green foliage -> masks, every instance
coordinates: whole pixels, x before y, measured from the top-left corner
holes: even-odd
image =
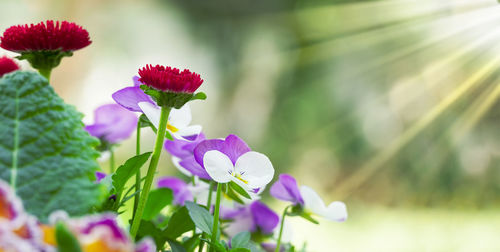
[[[93,206],[97,204],[102,196],[99,186],[92,181],[98,166],[95,160],[99,154],[93,148],[100,143],[83,129],[82,114],[76,111],[74,107],[66,104],[52,89],[46,79],[35,73],[18,71],[0,78],[0,179],[6,180],[22,199],[26,210],[44,221],[51,212],[58,209],[67,211],[70,215],[82,215],[90,212]]]
[[[163,107],[163,106],[173,108],[179,109],[185,104],[191,100],[196,99],[203,99],[207,96],[203,94],[196,94],[196,96],[191,93],[180,93],[161,91],[146,85],[141,85],[140,88],[156,102],[158,106]]]
[[[71,57],[74,53],[70,51],[52,50],[46,50],[44,51],[32,51],[22,52],[21,55],[16,57],[17,59],[22,60],[27,59],[32,67],[41,71],[51,70],[59,65],[63,57]]]
[[[177,210],[172,216],[169,220],[168,224],[165,230],[165,234],[168,238],[173,239],[175,239],[184,233],[195,228],[195,225],[190,216],[186,207],[182,207]]]
[[[249,245],[251,236],[250,232],[246,231],[245,232],[241,232],[235,235],[231,240],[231,247],[234,248],[242,248],[249,249]]]
[[[75,237],[66,227],[63,223],[57,223],[56,226],[55,231],[55,235],[57,246],[58,252],[81,252],[81,249],[78,241]]]
[[[186,252],[185,248],[178,242],[177,241],[168,239],[167,241],[169,244],[171,248],[171,251],[174,252]]]
[[[113,174],[112,179],[112,184],[116,193],[121,194],[128,180],[137,173],[138,170],[144,165],[151,155],[151,152],[147,152],[133,157],[127,160],[123,165],[119,166],[115,173]]]
[[[204,92],[201,92],[194,94],[191,99],[192,100],[204,100],[208,97],[207,96]]]
[[[231,181],[228,184],[230,188],[237,192],[244,197],[248,199],[252,199],[251,198],[247,191],[237,184],[235,182]]]
[[[209,213],[207,209],[197,204],[192,202],[186,201],[185,205],[188,210],[190,216],[192,220],[196,226],[197,227],[204,232],[210,235],[212,234],[213,220],[213,216]]]
[[[142,218],[145,220],[150,220],[157,216],[163,208],[172,203],[173,198],[173,194],[171,189],[165,188],[156,188],[158,189],[151,190],[148,197]]]
[[[156,245],[159,250],[163,249],[164,246],[167,239],[163,230],[157,227],[153,222],[149,221],[141,220],[141,222],[137,233],[137,237],[136,240],[139,240],[145,237],[150,237],[154,240]]]

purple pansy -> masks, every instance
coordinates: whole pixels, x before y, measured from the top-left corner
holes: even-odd
[[[97,108],[94,113],[94,124],[88,125],[85,128],[89,133],[91,135],[112,144],[114,144],[126,139],[135,131],[137,123],[137,116],[133,113],[116,104],[107,104]]]
[[[263,187],[271,181],[274,174],[274,169],[269,159],[264,155],[260,153],[252,151],[245,142],[235,135],[229,135],[224,140],[220,139],[216,139],[206,140],[197,145],[194,151],[194,157],[198,164],[202,166],[213,180],[219,183],[225,183],[233,181],[249,191],[254,189]]]
[[[291,202],[297,204],[303,205],[304,201],[298,187],[296,180],[291,175],[287,174],[280,174],[278,181],[273,184],[270,189],[270,194],[274,197],[278,199]]]
[[[157,251],[156,249],[156,245],[154,241],[154,240],[149,237],[145,237],[147,238],[143,238],[140,242],[136,244],[135,248],[135,252],[153,252]]]
[[[262,243],[260,244],[261,246],[264,250],[264,251],[269,252],[275,252],[276,250],[277,244],[275,243]],[[284,246],[280,246],[279,252],[280,250],[280,252],[284,252],[285,251],[285,247]]]
[[[305,186],[298,187],[295,179],[291,175],[285,174],[281,174],[278,181],[273,184],[270,190],[270,194],[274,197],[281,200],[292,202],[292,203],[301,205],[306,213],[318,215],[332,221],[342,222],[347,219],[347,212],[345,204],[339,201],[334,201],[327,206],[315,191],[309,187]]]
[[[161,188],[162,187],[171,189],[173,193],[174,197],[175,204],[182,206],[183,206],[185,201],[193,201],[193,196],[189,188],[187,183],[180,179],[175,177],[161,177],[157,182],[157,187]]]
[[[148,102],[154,105],[156,105],[149,95],[145,94],[140,88],[141,83],[138,76],[133,77],[134,86],[124,88],[119,90],[112,94],[112,97],[118,104],[131,111],[138,112],[142,112],[141,108],[138,105],[139,102]]]
[[[98,172],[95,172],[96,179],[96,183],[100,183],[107,175],[106,173],[97,171]]]
[[[112,98],[120,105],[128,110],[136,112],[140,112],[144,113],[151,123],[158,129],[160,119],[161,109],[151,98],[151,97],[143,92],[140,87],[141,83],[136,75],[133,79],[134,83],[134,86],[124,88],[119,90],[112,94]],[[201,132],[201,126],[197,125],[189,125],[192,119],[190,107],[187,104],[179,109],[171,109],[168,120],[167,129],[171,135],[177,138],[182,138],[191,141]]]
[[[278,225],[280,220],[279,216],[272,210],[260,201],[255,201],[250,204],[246,206],[230,210],[224,209],[222,212],[222,218],[228,220],[233,220],[226,229],[229,236],[233,236],[240,232],[247,231],[254,232],[259,231],[265,234],[271,234],[275,229]]]
[[[203,179],[210,179],[210,177],[203,167],[200,166],[196,161],[194,157],[194,150],[197,145],[205,139],[205,134],[201,133],[192,141],[188,141],[180,139],[168,140],[164,144],[165,149],[172,155],[172,160],[175,166],[184,174],[188,176],[197,176]]]

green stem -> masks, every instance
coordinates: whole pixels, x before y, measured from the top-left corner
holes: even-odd
[[[221,183],[217,183],[217,189],[215,206],[214,211],[214,215],[212,233],[211,242],[214,244],[218,242],[217,239],[218,228],[219,222],[219,211],[221,199],[222,189],[222,185]],[[210,246],[210,251],[215,251],[215,250],[214,246]]]
[[[109,160],[110,166],[110,174],[114,173],[115,169],[115,157],[113,149],[111,147],[110,152],[110,162]]]
[[[276,246],[275,252],[279,252],[280,250],[282,234],[284,225],[285,218],[287,214],[287,212],[290,207],[291,206],[287,206],[284,210],[282,216],[281,221],[279,234]]]
[[[213,180],[210,180],[209,185],[209,191],[208,195],[207,204],[206,206],[209,212],[210,212],[211,208],[212,196],[212,192],[213,184],[214,184]],[[200,241],[199,250],[197,251],[202,252],[203,250],[204,242],[202,240]],[[203,233],[202,236],[202,238],[206,239],[206,233]]]
[[[171,109],[170,107],[165,107],[161,107],[160,123],[158,129],[153,152],[147,173],[143,188],[141,194],[136,212],[134,216],[130,231],[130,235],[134,240],[137,233],[148,197],[149,192],[151,188],[158,163],[163,146],[168,118],[169,113]]]
[[[48,69],[38,69],[39,73],[46,78],[49,82],[50,84],[50,78],[52,69],[50,68]]]
[[[136,143],[136,155],[140,155],[140,147],[141,127],[141,123],[139,119],[137,124]],[[136,192],[138,192],[140,190],[141,182],[141,172],[139,168],[136,173],[135,180],[135,188]],[[135,216],[139,201],[140,197],[139,193],[137,193],[136,194],[134,198],[133,215],[131,216]]]
[[[213,180],[210,180],[209,185],[209,193],[207,203],[207,205],[206,205],[209,212],[211,211],[212,195],[212,190],[214,182]]]

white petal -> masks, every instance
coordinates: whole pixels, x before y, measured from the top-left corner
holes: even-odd
[[[181,128],[187,127],[190,123],[192,119],[191,110],[189,105],[185,104],[184,106],[179,109],[172,109],[169,116],[169,123],[173,126],[180,129]]]
[[[274,175],[274,169],[271,162],[268,157],[263,154],[256,152],[250,151],[240,156],[236,162],[235,167],[235,172],[240,174],[242,179],[247,180],[249,188],[259,188],[264,186],[268,184],[272,179]]]
[[[322,216],[324,216],[326,212],[326,207],[323,201],[320,197],[314,190],[307,186],[301,186],[300,188],[300,192],[304,200],[305,209],[315,214]]]
[[[172,162],[174,165],[180,172],[189,177],[193,176],[192,175],[190,172],[180,165],[180,163],[181,159],[177,157],[173,156],[172,157]]]
[[[330,203],[326,209],[326,211],[324,217],[329,220],[340,222],[346,221],[348,216],[346,206],[343,202],[337,201]]]
[[[142,111],[154,126],[158,129],[160,120],[161,113],[161,109],[158,107],[154,105],[149,102],[139,102],[138,105],[140,107]]]
[[[201,133],[202,127],[201,125],[192,125],[183,128],[179,128],[179,131],[178,131],[174,133],[172,131],[172,134],[174,137],[183,139],[189,141],[193,141],[185,138],[186,137],[193,136],[197,135]]]
[[[226,183],[230,181],[232,177],[231,173],[234,169],[233,165],[230,159],[224,154],[216,150],[212,150],[205,153],[203,159],[203,163],[205,168],[207,172],[214,181],[221,183]]]

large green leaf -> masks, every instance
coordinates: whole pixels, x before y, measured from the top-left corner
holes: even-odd
[[[184,233],[190,230],[193,230],[195,226],[193,221],[192,221],[190,216],[186,207],[181,207],[183,208],[180,208],[173,214],[168,223],[168,225],[165,230],[165,234],[168,238],[173,239],[175,239],[180,236]]]
[[[95,160],[98,155],[94,148],[98,143],[97,139],[92,137],[83,129],[82,114],[76,111],[74,107],[66,104],[54,91],[45,78],[35,73],[18,71],[0,78],[0,179],[7,181],[22,199],[26,210],[44,220],[53,211],[59,209],[65,210],[71,215],[80,215],[88,213],[100,199],[101,191],[98,185],[93,182],[98,165]]]
[[[212,216],[208,211],[207,209],[193,202],[187,201],[186,200],[185,205],[192,220],[196,226],[197,227],[204,232],[210,235],[212,234],[213,221],[213,217]]]
[[[173,197],[173,193],[171,189],[167,188],[156,188],[158,189],[151,190],[149,194],[143,214],[143,220],[151,220],[158,215],[161,211],[163,209],[168,205],[172,203]]]

